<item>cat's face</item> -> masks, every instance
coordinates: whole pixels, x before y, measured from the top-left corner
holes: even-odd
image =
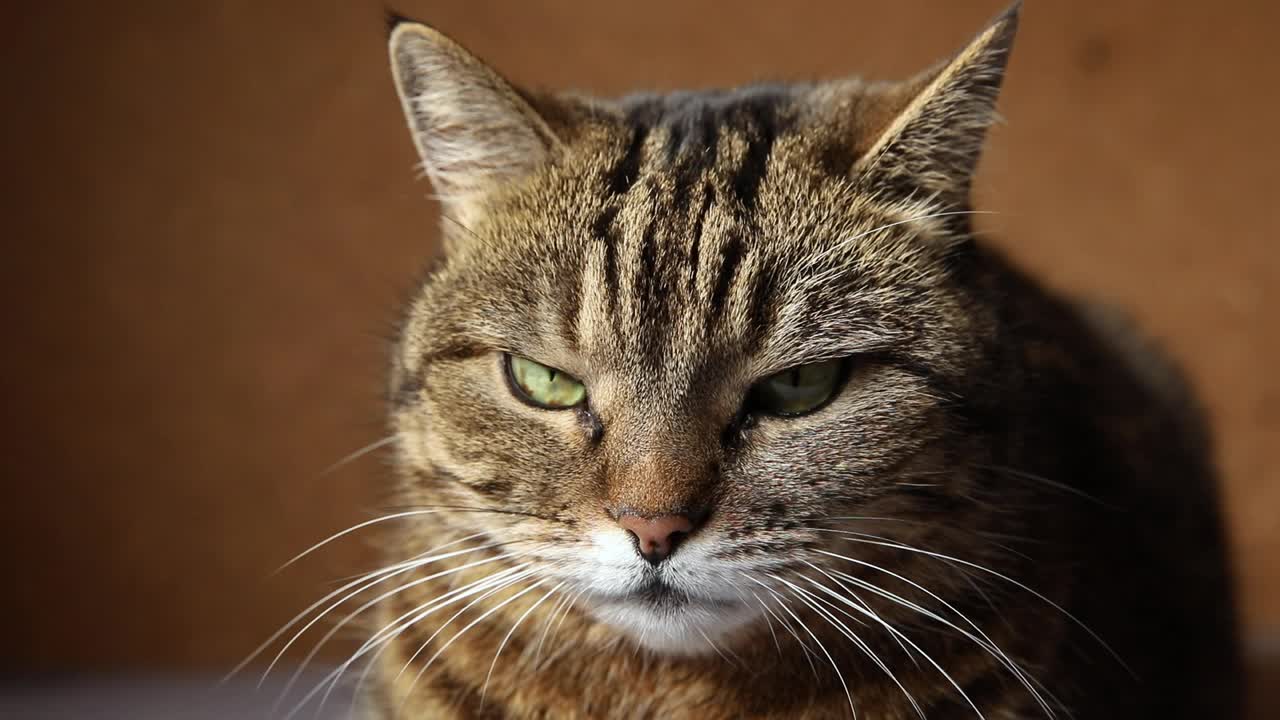
[[[605,621],[656,651],[699,652],[762,616],[773,581],[843,549],[842,520],[854,516],[911,522],[938,516],[940,495],[964,492],[965,467],[988,453],[965,398],[987,357],[987,316],[962,277],[967,184],[1013,28],[995,25],[951,64],[900,86],[864,86],[855,82],[597,102],[522,96],[445,38],[420,26],[400,27],[391,41],[400,87],[426,168],[445,200],[448,255],[411,304],[395,364],[393,421],[409,499],[418,505],[459,509],[429,518],[460,536],[486,531]]]

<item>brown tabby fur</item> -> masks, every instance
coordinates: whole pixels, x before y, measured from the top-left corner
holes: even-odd
[[[407,587],[378,604],[379,617],[373,709],[386,718],[790,717],[929,718],[1230,718],[1236,715],[1236,657],[1232,601],[1205,429],[1178,376],[1116,316],[1051,295],[970,233],[969,185],[1016,29],[1016,6],[949,62],[903,84],[867,84],[857,80],[604,100],[518,91],[452,41],[426,26],[401,21],[391,33],[392,61],[415,141],[446,212],[446,254],[408,308],[391,378],[401,505],[423,510],[390,537],[393,563],[455,541],[435,554],[461,549],[396,578]],[[689,621],[686,646],[666,650],[593,614],[600,537],[623,536],[614,519],[620,508],[650,514],[708,508],[710,517],[667,561],[664,578],[685,588],[723,587],[762,615],[714,638]],[[847,356],[853,369],[835,401],[810,415],[781,419],[742,410],[750,385],[789,366]],[[535,408],[515,398],[502,371],[503,352],[526,356],[579,377],[589,390],[586,406],[560,411]],[[514,581],[491,594],[475,593],[408,623],[406,614],[506,568]],[[668,600],[655,638],[686,621],[679,600]]]

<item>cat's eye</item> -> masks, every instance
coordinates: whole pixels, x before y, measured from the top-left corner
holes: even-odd
[[[789,416],[803,415],[819,409],[834,397],[845,374],[845,360],[834,359],[792,367],[777,373],[757,383],[750,392],[749,403],[753,409],[774,415]]]
[[[505,354],[505,363],[510,383],[517,396],[529,403],[539,407],[550,409],[565,409],[574,407],[582,403],[586,396],[586,389],[583,383],[576,378],[562,371],[516,355]]]

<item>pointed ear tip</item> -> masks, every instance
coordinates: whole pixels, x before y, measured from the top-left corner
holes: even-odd
[[[1016,30],[1018,26],[1023,5],[1023,0],[1014,0],[1014,2],[1010,5],[991,23],[990,28],[997,33],[1007,36],[1012,36]]]
[[[993,52],[1006,59],[1013,45],[1018,27],[1020,14],[1022,7],[1022,0],[1016,0],[993,20],[971,41],[969,48],[985,55]],[[1001,60],[1002,65],[1006,60]]]
[[[398,14],[388,9],[386,17],[387,40],[391,47],[396,47],[407,37],[416,37],[422,39],[433,39],[444,36],[439,31],[427,24],[409,17]]]
[[[417,24],[417,21],[407,16],[400,13],[392,7],[388,6],[384,8],[384,24],[386,32],[389,37],[395,33],[400,26],[408,24]]]

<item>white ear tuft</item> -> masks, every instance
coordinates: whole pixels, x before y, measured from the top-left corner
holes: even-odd
[[[526,176],[547,160],[556,138],[543,119],[515,89],[488,66],[443,34],[420,23],[400,22],[392,30],[388,44],[394,78],[409,127],[424,168],[449,213],[457,218],[465,217],[480,198],[502,184]]]

